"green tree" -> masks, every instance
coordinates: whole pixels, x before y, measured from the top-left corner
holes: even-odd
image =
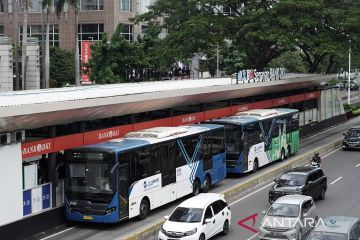
[[[52,60],[50,63],[50,77],[52,81],[51,82],[51,87],[61,87],[67,84],[69,84],[73,85],[75,82],[75,65],[73,60],[75,56],[73,52],[71,51],[67,51],[57,47],[50,47],[49,51],[50,57]]]
[[[277,58],[272,60],[269,65],[270,68],[275,67],[283,67],[287,69],[287,72],[296,73],[306,73],[307,71],[307,66],[306,64],[301,57],[299,51],[287,51]]]
[[[108,43],[108,39],[106,34],[104,34],[103,39],[92,46],[92,57],[87,67],[91,69],[91,79],[99,84],[105,84],[132,81],[131,77],[135,71],[148,67],[148,63],[146,60],[141,44],[137,43],[138,44],[131,43],[121,35],[122,29],[122,25],[119,25],[112,37],[110,43]]]

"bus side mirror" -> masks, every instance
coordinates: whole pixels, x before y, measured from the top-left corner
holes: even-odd
[[[347,134],[343,133],[343,137],[344,136]]]

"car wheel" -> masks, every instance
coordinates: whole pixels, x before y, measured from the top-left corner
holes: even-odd
[[[228,234],[229,230],[229,224],[228,220],[225,220],[224,224],[223,225],[222,235],[225,236]]]
[[[297,239],[300,240],[302,240],[302,230],[299,230]]]
[[[259,160],[255,159],[253,165],[253,172],[255,173],[258,169],[258,161]]]
[[[280,162],[281,160],[282,162],[285,158],[285,151],[283,147],[281,150]]]
[[[286,159],[287,157],[288,159],[291,155],[291,150],[290,146],[288,146],[287,151]]]
[[[150,205],[149,201],[145,198],[143,198],[140,204],[140,210],[139,219],[141,220],[145,219],[148,215],[150,210]]]
[[[204,181],[204,185],[203,192],[206,193],[210,190],[211,186],[211,181],[209,177],[210,176],[206,176]]]
[[[194,180],[193,185],[193,191],[192,195],[195,196],[199,194],[200,190],[200,184],[198,180]]]
[[[199,240],[205,240],[205,235],[206,234],[202,233],[199,238]]]
[[[326,191],[324,187],[323,187],[321,191],[321,193],[319,197],[320,201],[321,200],[325,199]]]

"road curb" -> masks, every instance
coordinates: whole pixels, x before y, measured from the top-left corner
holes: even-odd
[[[340,148],[342,145],[342,137],[329,143],[316,148],[306,153],[300,155],[296,155],[280,164],[280,165],[270,169],[266,172],[260,175],[254,176],[236,185],[231,187],[223,192],[227,201],[230,203],[235,200],[234,198],[240,193],[244,192],[248,192],[256,186],[265,182],[270,182],[281,174],[285,171],[295,167],[303,165],[311,159],[315,152],[317,152],[322,156],[335,150]],[[131,240],[153,240],[157,239],[157,235],[159,230],[164,222],[164,220],[159,219],[158,222],[151,226],[143,229],[136,233],[131,234],[122,239]]]

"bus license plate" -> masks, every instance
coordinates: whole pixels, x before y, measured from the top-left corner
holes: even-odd
[[[83,219],[86,220],[93,220],[93,217],[91,216],[83,216]]]

